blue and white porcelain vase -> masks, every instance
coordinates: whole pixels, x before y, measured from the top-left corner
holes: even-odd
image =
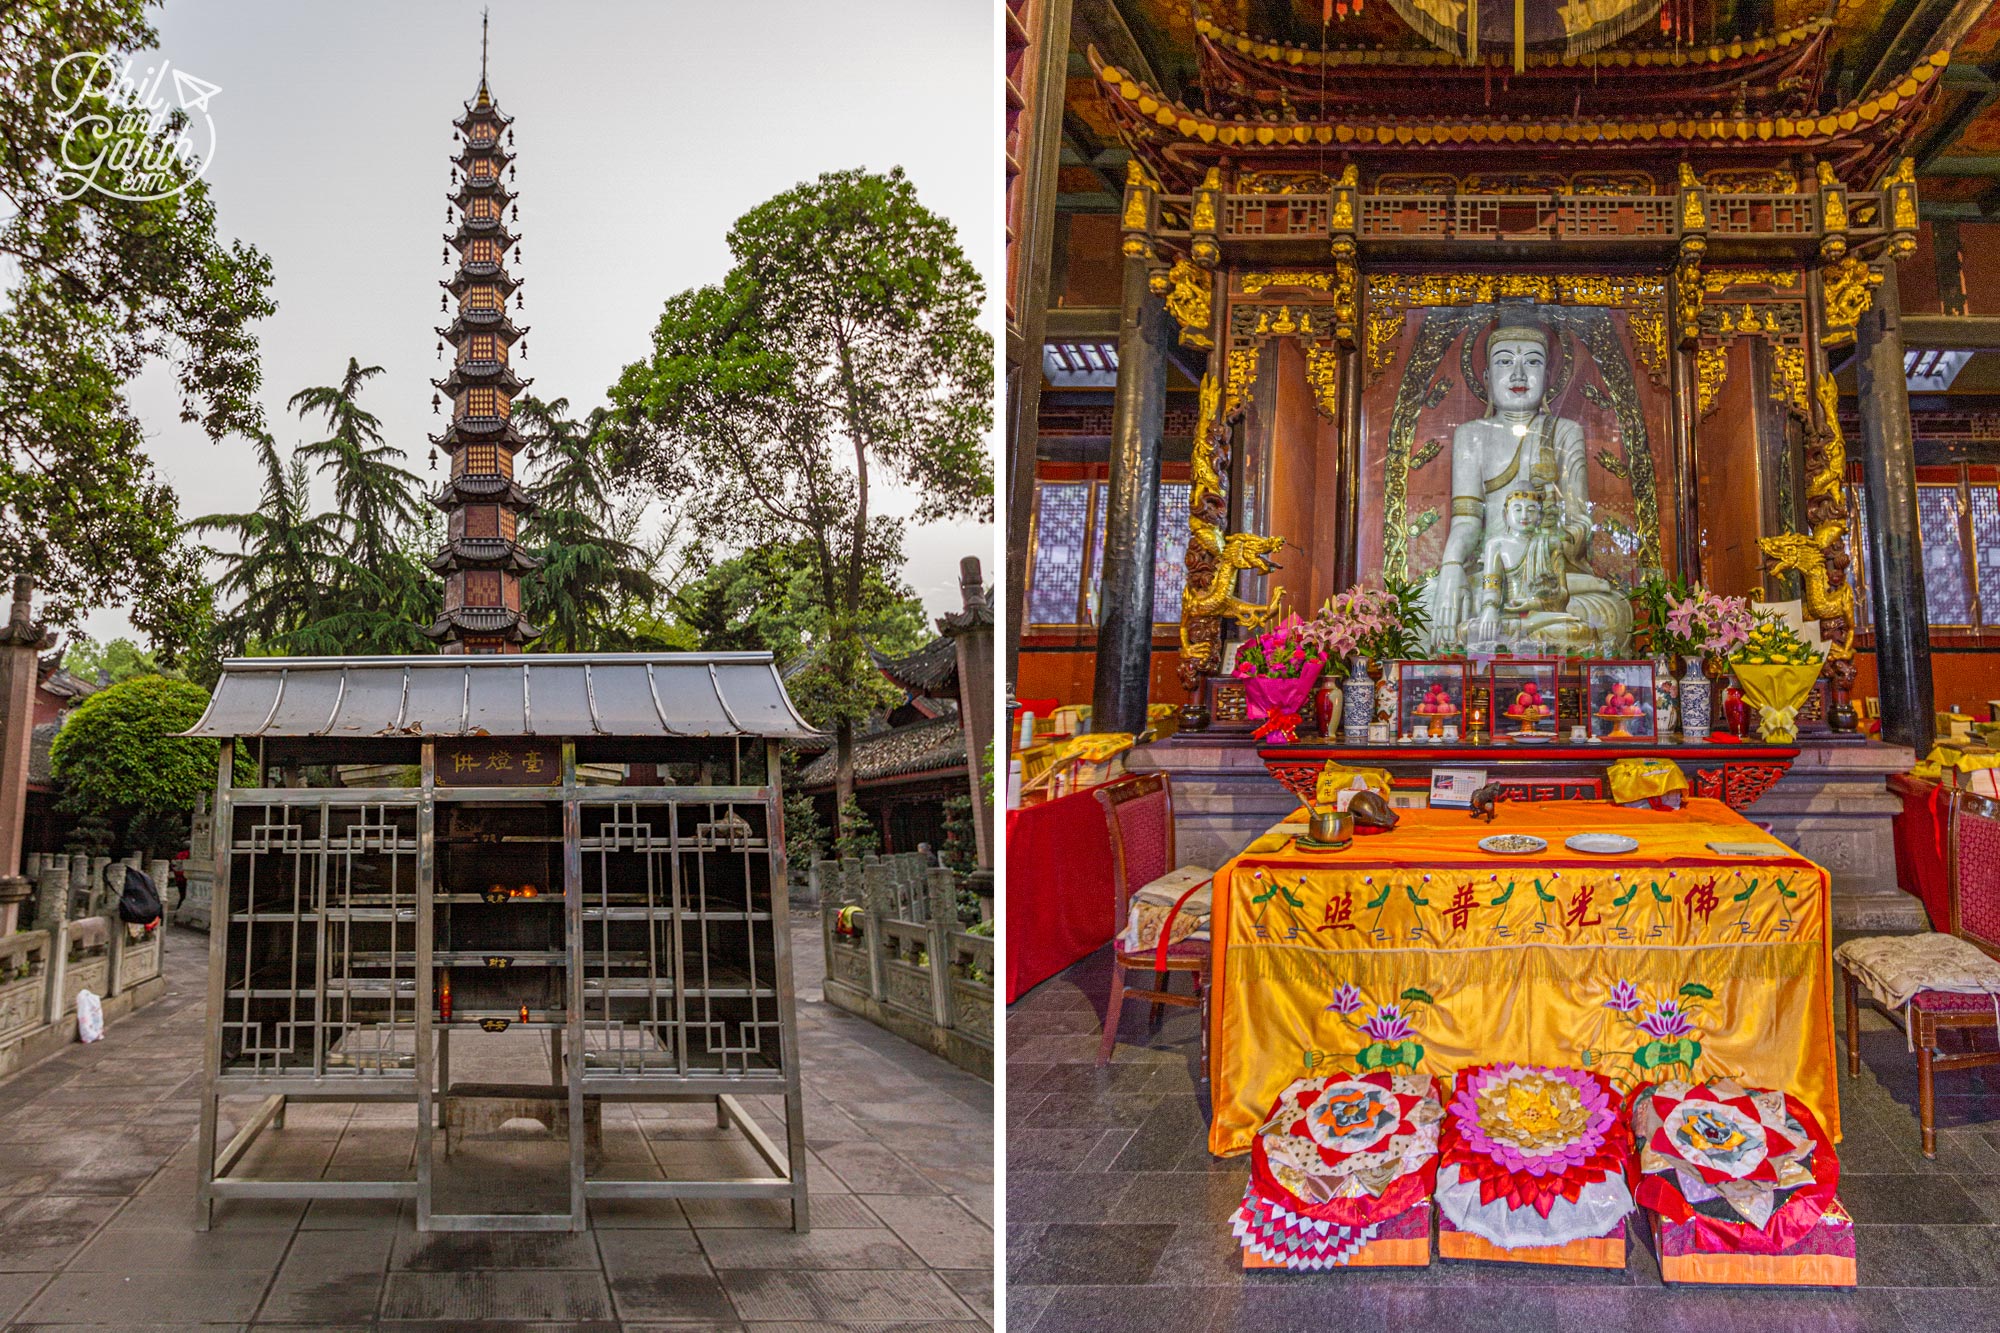
[[[1366,742],[1369,725],[1374,718],[1376,705],[1376,685],[1368,673],[1366,660],[1357,654],[1349,659],[1349,677],[1343,689],[1342,736],[1350,744]]]
[[[1705,741],[1710,737],[1712,712],[1712,684],[1704,669],[1700,655],[1687,656],[1680,684],[1680,728],[1682,739],[1689,741]]]

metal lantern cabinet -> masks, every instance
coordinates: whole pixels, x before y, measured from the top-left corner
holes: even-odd
[[[791,706],[767,653],[230,660],[195,734],[223,740],[215,807],[215,890],[197,1212],[206,1228],[216,1198],[414,1198],[420,1230],[581,1230],[589,1199],[754,1197],[789,1201],[796,1230],[809,1224],[778,761],[779,742],[815,735]],[[272,1179],[231,1173],[262,1131],[283,1125],[287,1104],[319,1101],[406,1103],[419,1130],[413,1171],[378,1180]],[[705,1100],[748,1141],[759,1175],[607,1174],[593,1160],[603,1104]],[[497,1158],[477,1133],[497,1117],[543,1125],[557,1148],[500,1138]],[[264,1099],[218,1152],[220,1097]],[[782,1099],[785,1143],[776,1144],[741,1097]],[[462,1068],[506,1055],[509,1081],[453,1080],[454,1042]]]

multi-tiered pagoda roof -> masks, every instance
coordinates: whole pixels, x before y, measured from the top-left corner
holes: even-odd
[[[477,92],[455,124],[461,146],[454,163],[454,188],[449,200],[457,225],[444,239],[457,256],[456,270],[440,284],[458,307],[450,323],[436,331],[454,349],[451,369],[433,385],[451,404],[450,425],[431,442],[450,457],[450,477],[430,501],[447,516],[446,543],[429,564],[445,582],[444,613],[426,631],[448,653],[516,652],[540,635],[522,612],[521,578],[541,565],[520,543],[520,521],[536,507],[532,495],[515,480],[515,457],[523,443],[511,422],[513,401],[530,384],[510,366],[513,350],[526,331],[509,319],[507,300],[522,284],[506,267],[510,252],[518,256],[519,237],[509,227],[508,209],[515,197],[502,178],[511,174],[514,154],[502,141],[512,120],[494,103],[483,71]]]

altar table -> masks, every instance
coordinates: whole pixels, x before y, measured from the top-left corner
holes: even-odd
[[[1211,1152],[1243,1153],[1283,1087],[1336,1065],[1445,1075],[1490,1060],[1574,1065],[1597,1070],[1627,1090],[1645,1080],[1725,1075],[1797,1095],[1839,1140],[1827,871],[1794,852],[1743,857],[1717,854],[1708,842],[1772,844],[1771,838],[1718,800],[1695,798],[1678,811],[1635,811],[1604,803],[1503,804],[1491,825],[1458,809],[1407,809],[1395,831],[1356,839],[1342,852],[1308,853],[1274,831],[1223,867],[1216,881],[1211,1002]],[[1608,856],[1568,851],[1563,840],[1580,832],[1624,833],[1638,840],[1638,851]],[[1476,842],[1499,832],[1540,835],[1548,849],[1526,856],[1481,852]]]
[[[1006,1002],[1010,1004],[1027,991],[1110,942],[1114,929],[1114,870],[1107,819],[1093,786],[1059,798],[1007,812],[1005,833],[1007,853],[1006,888],[1002,903],[1006,949]]]

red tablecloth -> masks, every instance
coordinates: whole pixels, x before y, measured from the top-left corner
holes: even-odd
[[[1898,884],[1922,902],[1934,931],[1950,932],[1949,890],[1946,854],[1953,794],[1940,784],[1898,773],[1887,780],[1890,790],[1902,798],[1904,811],[1893,820],[1893,842]]]
[[[1093,787],[1051,801],[1006,812],[1007,866],[1003,911],[1006,946],[1006,1001],[1012,1004],[1019,996],[1110,941],[1114,928],[1113,864],[1107,823]]]

